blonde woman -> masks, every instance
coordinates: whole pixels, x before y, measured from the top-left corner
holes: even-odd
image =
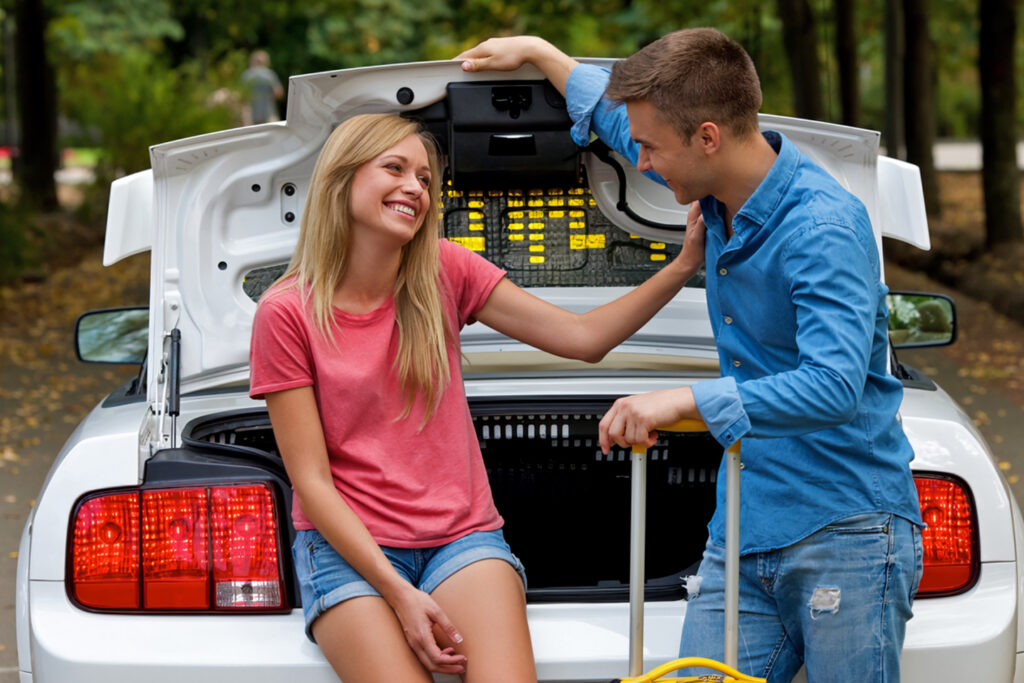
[[[504,542],[464,392],[460,369],[459,328],[476,319],[505,334],[557,355],[595,362],[644,324],[697,271],[703,260],[703,231],[698,212],[692,212],[687,243],[680,257],[624,297],[584,314],[571,313],[538,299],[506,280],[503,271],[470,251],[439,238],[437,214],[440,174],[435,148],[414,123],[392,115],[360,115],[346,121],[330,135],[314,169],[295,254],[285,274],[261,300],[254,324],[251,352],[251,396],[265,399],[278,444],[294,490],[293,519],[297,532],[293,551],[309,635],[345,683],[386,680],[431,681],[431,672],[460,674],[468,681],[536,681],[526,614],[523,568]]]

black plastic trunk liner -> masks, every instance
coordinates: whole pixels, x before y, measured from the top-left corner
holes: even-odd
[[[496,504],[505,520],[505,538],[526,567],[531,601],[591,600],[598,601],[625,600],[628,593],[629,541],[630,454],[617,447],[607,455],[601,453],[596,435],[600,414],[567,414],[477,415],[474,419]],[[648,474],[646,559],[648,599],[682,597],[682,579],[700,560],[707,536],[706,526],[715,507],[715,484],[722,448],[707,434],[665,434],[648,453]]]

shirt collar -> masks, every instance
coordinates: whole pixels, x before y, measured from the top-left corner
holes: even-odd
[[[768,173],[754,192],[744,203],[737,214],[756,225],[764,225],[775,210],[791,183],[800,161],[800,155],[793,143],[781,133],[773,130],[768,130],[761,133],[778,155]]]

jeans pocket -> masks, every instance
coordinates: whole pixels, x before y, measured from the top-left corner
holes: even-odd
[[[888,535],[892,524],[892,515],[887,513],[866,513],[852,516],[838,520],[824,527],[825,532],[838,535]]]
[[[918,592],[923,573],[923,542],[922,531],[920,527],[911,524],[914,553],[914,578],[913,578],[909,597],[912,603]]]
[[[308,577],[312,577],[315,573],[316,568],[315,555],[318,533],[305,530],[298,530],[292,547],[293,553],[293,558],[295,562],[296,573],[304,573]]]

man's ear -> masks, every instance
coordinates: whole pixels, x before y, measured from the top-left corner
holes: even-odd
[[[721,145],[721,130],[714,122],[706,121],[698,126],[698,128],[692,139],[703,149],[706,154],[712,154],[718,151]]]

